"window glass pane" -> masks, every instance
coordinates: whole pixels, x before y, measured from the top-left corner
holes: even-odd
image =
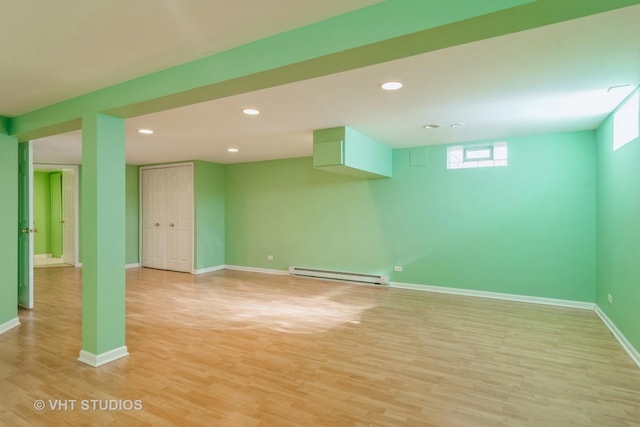
[[[613,125],[613,149],[614,151],[631,141],[639,137],[640,129],[640,93],[636,93],[614,114]]]
[[[492,149],[489,147],[484,147],[480,148],[469,148],[465,149],[465,160],[475,160],[486,159],[488,160],[492,158]]]
[[[498,142],[490,145],[474,146],[451,146],[447,147],[447,169],[453,169],[503,166],[508,166],[508,151],[506,142]]]
[[[506,160],[508,156],[507,144],[505,143],[495,143],[493,149],[493,156],[494,160]]]

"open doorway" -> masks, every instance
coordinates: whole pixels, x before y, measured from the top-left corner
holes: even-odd
[[[34,253],[33,264],[34,268],[61,267],[79,266],[78,252],[78,167],[74,165],[52,165],[34,164],[33,179],[33,209],[34,239]]]

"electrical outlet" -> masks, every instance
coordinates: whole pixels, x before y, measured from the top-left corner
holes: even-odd
[[[612,294],[609,293],[608,296],[608,301],[611,305],[613,301],[613,299]]]
[[[267,260],[272,261],[273,261],[274,258],[273,255],[267,255]]]
[[[395,266],[394,269],[395,272],[403,272],[403,267],[401,266]]]

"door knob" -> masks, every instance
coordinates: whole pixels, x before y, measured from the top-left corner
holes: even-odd
[[[172,222],[169,226],[173,228],[175,226]]]
[[[19,231],[21,231],[21,233],[25,233],[26,234],[30,233],[34,233],[38,231],[38,229],[37,228],[33,229],[27,228],[23,228]]]
[[[161,225],[158,223],[153,224],[156,226],[154,227],[158,227]]]

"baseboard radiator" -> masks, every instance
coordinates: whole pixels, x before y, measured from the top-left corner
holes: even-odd
[[[389,275],[378,275],[361,273],[345,272],[299,267],[289,266],[289,275],[329,279],[379,285],[389,285]]]

